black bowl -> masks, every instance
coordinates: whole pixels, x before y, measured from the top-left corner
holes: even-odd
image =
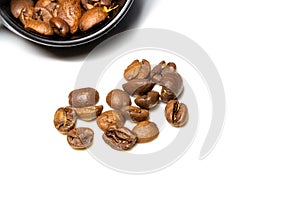
[[[119,6],[117,8],[110,12],[110,17],[101,23],[97,25],[89,30],[85,32],[81,32],[79,31],[70,37],[64,38],[57,36],[45,36],[26,30],[23,25],[18,19],[14,18],[10,11],[10,0],[0,0],[0,13],[4,25],[13,32],[22,37],[36,43],[48,46],[59,47],[70,47],[79,45],[87,43],[92,41],[102,36],[107,33],[118,24],[125,15],[131,6],[134,0],[116,0],[116,2]],[[38,0],[34,0],[35,3]]]

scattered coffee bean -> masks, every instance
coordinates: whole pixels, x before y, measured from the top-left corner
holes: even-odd
[[[180,102],[177,100],[170,100],[167,104],[165,108],[165,116],[168,122],[172,125],[176,127],[179,127],[184,126],[188,119],[188,109],[186,105],[182,103],[178,103]]]
[[[166,103],[167,102],[170,100],[177,98],[182,92],[183,90],[183,81],[180,75],[176,72],[171,72],[163,75],[159,84],[162,86],[161,96],[161,100]]]
[[[151,69],[150,63],[147,60],[143,59],[140,63],[139,60],[136,60],[134,61],[125,69],[124,74],[124,78],[128,81],[132,80],[133,79],[147,79],[150,73]]]
[[[81,128],[75,128],[68,132],[67,136],[67,140],[70,146],[75,149],[85,149],[91,146],[93,142],[94,135],[94,131],[92,129],[84,127],[79,127]]]
[[[100,129],[104,131],[106,131],[110,126],[123,127],[125,122],[124,118],[123,117],[121,112],[117,110],[110,110],[105,112],[104,112],[99,116],[97,118],[97,123]]]
[[[57,130],[62,133],[65,134],[75,127],[76,121],[77,119],[75,111],[71,107],[67,106],[68,107],[62,107],[58,109],[55,113],[54,118],[54,125]]]
[[[147,93],[152,90],[155,85],[156,84],[152,82],[147,79],[133,79],[122,85],[123,89],[131,96],[140,95],[148,94]]]
[[[125,106],[127,107],[123,107],[121,110],[122,113],[125,118],[133,122],[139,122],[144,121],[149,119],[149,111],[145,109],[142,109],[138,107],[132,106]]]
[[[80,88],[82,89],[78,89],[71,91],[68,97],[69,99],[69,103],[72,107],[79,108],[86,107],[96,105],[99,100],[99,94],[97,90],[92,88]]]
[[[131,149],[137,143],[143,143],[150,142],[159,136],[159,130],[156,124],[149,121],[151,108],[158,104],[160,97],[162,101],[167,103],[164,112],[166,120],[174,127],[182,127],[187,123],[189,114],[187,106],[183,103],[179,103],[178,99],[183,90],[183,81],[176,68],[176,64],[172,62],[166,64],[164,60],[151,71],[150,63],[144,59],[140,62],[137,59],[128,66],[124,72],[124,78],[129,81],[121,86],[125,91],[118,89],[114,89],[109,92],[106,97],[106,101],[109,106],[116,110],[109,110],[102,113],[103,105],[96,105],[100,97],[98,91],[93,88],[83,88],[74,90],[68,95],[70,107],[60,108],[56,111],[54,118],[54,124],[57,130],[67,135],[67,140],[70,146],[76,149],[84,149],[90,147],[93,141],[94,131],[88,128],[75,128],[77,117],[82,120],[89,121],[96,119],[97,125],[103,132],[102,137],[105,143],[115,150],[123,151]],[[125,127],[125,120],[129,120],[136,124],[132,131]],[[157,82],[162,87],[161,94],[152,90]],[[83,0],[88,7],[94,1],[100,0]],[[137,106],[130,105],[132,104],[130,96],[137,96],[134,101]]]
[[[169,62],[167,65],[165,61],[161,61],[160,63],[151,70],[150,77],[152,81],[156,83],[160,83],[161,80],[163,76],[167,73],[171,72],[175,72],[176,70],[176,64],[172,62]]]
[[[160,95],[159,94],[159,93],[155,91],[151,91],[147,93],[147,95],[138,96],[135,100],[135,104],[142,108],[147,109],[148,109],[152,108],[158,104]]]
[[[122,90],[118,89],[113,89],[115,90],[110,91],[107,96],[106,99],[107,104],[112,108],[118,110],[126,106],[127,106],[131,105],[131,100],[128,94]]]
[[[119,127],[114,126],[110,126],[104,133],[102,137],[105,143],[109,145],[112,148],[119,151],[123,151],[131,149],[136,143],[137,141],[137,137],[132,131],[125,127],[117,128]]]
[[[138,139],[137,141],[138,143],[142,143],[149,142],[155,139],[159,134],[159,130],[156,125],[155,123],[147,121],[141,121],[143,122],[139,122],[133,129],[132,132],[136,134]]]
[[[91,121],[95,119],[102,113],[103,107],[102,105],[98,106],[92,106],[80,108],[74,108],[75,112],[79,119],[86,121]]]

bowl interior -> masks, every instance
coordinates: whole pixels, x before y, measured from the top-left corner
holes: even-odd
[[[120,6],[113,10],[109,13],[109,17],[101,23],[93,27],[85,32],[78,31],[74,34],[70,36],[65,38],[54,35],[52,36],[45,36],[35,33],[31,31],[25,30],[23,24],[11,14],[10,9],[10,0],[0,0],[0,13],[5,24],[16,33],[25,38],[38,43],[50,46],[73,46],[89,42],[100,37],[106,33],[118,23],[126,13],[134,0],[115,0],[116,4]],[[34,0],[35,3],[38,0]]]

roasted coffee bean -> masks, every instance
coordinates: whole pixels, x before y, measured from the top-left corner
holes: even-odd
[[[49,23],[49,21],[52,17],[52,14],[46,8],[40,7],[32,7],[30,8],[24,8],[21,13],[19,18],[20,20],[24,25],[25,29],[30,30],[43,35],[53,35],[54,32]]]
[[[75,127],[76,122],[77,118],[74,109],[69,106],[65,107],[62,107],[58,109],[55,113],[54,118],[54,125],[57,130],[64,134],[65,134]]]
[[[155,139],[159,134],[159,130],[156,125],[155,123],[147,121],[141,121],[143,122],[139,122],[133,129],[132,132],[136,134],[138,139],[137,141],[138,143],[142,143],[149,142]]]
[[[125,118],[132,121],[133,122],[139,122],[144,121],[149,119],[149,111],[145,109],[142,109],[138,107],[132,106],[125,106],[127,107],[123,107],[121,110],[122,113]]]
[[[156,106],[159,101],[159,97],[160,97],[159,93],[155,91],[151,91],[147,93],[147,95],[138,96],[135,100],[136,105],[137,105],[142,108],[147,109],[149,109],[155,106]]]
[[[161,61],[160,63],[151,70],[150,77],[152,81],[156,83],[160,83],[162,76],[163,76],[167,73],[171,72],[175,72],[176,70],[176,64],[172,62],[169,62],[167,65],[165,61]]]
[[[123,127],[125,122],[125,121],[123,117],[121,112],[116,110],[111,110],[104,112],[99,116],[97,118],[97,124],[101,130],[106,131],[110,126]]]
[[[48,23],[49,23],[50,20],[53,16],[49,10],[45,8],[41,7],[34,7],[34,12],[32,18],[35,20],[42,21]]]
[[[55,34],[59,35],[60,36],[65,37],[69,34],[70,28],[69,30],[69,26],[65,21],[58,17],[55,17],[51,18],[49,22],[50,22],[50,26],[51,26]]]
[[[138,95],[142,95],[146,94],[150,91],[152,90],[155,85],[156,84],[152,82],[147,79],[133,79],[122,85],[123,89],[130,95],[133,96]]]
[[[131,104],[131,100],[128,94],[122,90],[118,89],[113,89],[115,90],[110,91],[106,97],[106,101],[109,106],[114,109],[118,110],[126,106],[132,105]]]
[[[160,97],[162,101],[162,102],[166,103],[170,100],[175,100],[177,98],[175,94],[175,93],[172,92],[172,91],[165,87],[162,87]]]
[[[151,69],[150,63],[146,60],[144,59],[140,62],[139,60],[135,60],[125,69],[124,74],[124,78],[128,81],[132,80],[133,79],[147,79],[150,73]]]
[[[34,6],[34,4],[33,0],[11,0],[10,3],[10,9],[12,14],[15,18],[19,18],[20,15],[22,10],[25,8],[30,8]]]
[[[94,8],[87,10],[82,16],[79,21],[79,28],[81,31],[85,31],[89,30],[89,29],[103,21],[107,18],[108,14],[103,8],[104,7],[94,7]]]
[[[182,93],[183,89],[183,81],[180,75],[176,72],[171,72],[163,75],[159,84],[162,86],[161,96],[161,100],[164,102],[168,102],[168,101],[176,98]]]
[[[14,17],[19,19],[26,29],[33,31],[40,34],[49,36],[55,34],[62,37],[66,37],[70,32],[70,35],[75,34],[79,29],[84,32],[108,18],[109,18],[109,12],[119,7],[118,6],[117,2],[112,2],[112,0],[11,0],[10,7],[11,12]],[[39,12],[35,12],[36,16],[28,15],[29,11],[28,9],[33,9],[34,10],[39,9]],[[40,8],[47,10],[51,14],[50,18],[44,14],[45,12]],[[23,9],[27,9],[25,12],[23,12],[24,16],[21,16]]]
[[[42,21],[34,20],[27,20],[29,21],[25,24],[24,28],[31,31],[38,33],[42,35],[50,36],[54,34],[53,30],[50,25],[51,24]]]
[[[80,19],[82,14],[81,11],[80,1],[78,0],[60,0],[59,3],[60,6],[59,7],[57,12],[57,16],[62,19],[69,25],[70,29],[70,33],[73,34],[78,30],[79,23],[79,19]]]
[[[88,88],[83,88],[74,90],[70,93],[68,97],[69,99],[69,104],[73,107],[79,108],[91,106],[96,105],[99,100],[99,94],[97,90],[92,88]]]
[[[137,137],[132,131],[125,127],[123,127],[119,128],[115,126],[111,126],[111,127],[107,129],[104,133],[102,137],[105,143],[109,145],[112,148],[119,151],[123,151],[131,149],[136,143],[137,141]]]
[[[164,61],[162,61],[152,69],[150,73],[150,77],[151,81],[153,81],[155,83],[159,83],[161,79],[162,75],[161,74],[162,68],[166,66],[166,62]]]
[[[53,16],[53,17],[57,17],[57,13],[59,5],[59,0],[38,0],[35,5],[35,7],[41,7],[45,8],[50,11]]]
[[[78,118],[85,121],[91,121],[95,119],[102,113],[103,107],[102,105],[98,106],[92,106],[80,108],[74,108],[74,109],[76,113]]]
[[[81,128],[75,128],[68,132],[67,136],[67,140],[70,146],[75,149],[85,149],[91,146],[93,142],[94,135],[94,131],[92,129],[84,127],[79,127]]]
[[[172,125],[176,127],[180,127],[184,125],[188,120],[188,109],[186,105],[182,103],[178,103],[180,102],[176,100],[170,100],[167,104],[165,108],[165,116],[168,122]]]

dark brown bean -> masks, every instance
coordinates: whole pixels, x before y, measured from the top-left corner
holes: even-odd
[[[86,31],[93,27],[94,26],[100,23],[107,18],[108,14],[108,12],[104,11],[105,10],[101,7],[94,7],[94,8],[87,10],[82,16],[79,21],[79,29],[82,31]]]
[[[186,105],[182,103],[178,103],[180,102],[176,100],[170,100],[167,104],[165,108],[165,116],[168,122],[172,125],[176,127],[180,127],[184,125],[185,125],[188,120],[188,109]]]
[[[164,102],[168,102],[168,101],[176,98],[182,93],[183,89],[183,81],[180,75],[176,72],[171,72],[163,75],[161,79],[160,84],[162,87],[161,96],[161,100]]]
[[[150,63],[146,60],[144,59],[140,62],[139,60],[135,60],[125,69],[124,74],[124,78],[128,81],[132,80],[133,79],[147,79],[150,73],[151,69]]]
[[[142,95],[146,94],[154,88],[155,83],[152,82],[147,79],[133,79],[122,85],[123,89],[130,95],[133,96],[138,95]]]
[[[80,1],[78,0],[60,0],[59,3],[60,6],[59,7],[57,12],[57,16],[65,21],[69,25],[70,29],[70,33],[73,34],[78,30],[79,20],[80,19],[82,14],[81,11]]]
[[[80,108],[74,108],[74,109],[76,113],[78,118],[85,121],[91,121],[95,119],[102,113],[103,107],[102,105],[98,106],[92,106]]]
[[[70,146],[75,149],[85,149],[91,146],[93,142],[94,135],[94,131],[92,129],[84,127],[78,127],[80,128],[75,128],[68,132],[67,136],[67,140]]]
[[[160,97],[159,93],[155,91],[151,91],[147,93],[147,95],[138,96],[135,100],[136,105],[137,105],[142,108],[147,109],[149,109],[155,106],[156,106],[159,101],[159,97]]]
[[[107,129],[104,133],[102,137],[105,143],[109,145],[112,148],[119,151],[123,151],[131,149],[136,144],[137,140],[137,136],[131,131],[128,128],[124,127],[119,128],[115,126],[111,126],[111,127]]]
[[[155,123],[147,121],[141,121],[143,122],[139,122],[133,129],[132,132],[136,134],[138,139],[137,141],[138,143],[142,143],[149,142],[155,139],[159,134],[159,130],[156,125]]]
[[[48,23],[49,23],[50,20],[53,16],[50,11],[45,8],[41,7],[36,7],[35,5],[34,10],[34,12],[32,18],[35,20],[42,21]]]
[[[10,9],[12,14],[15,18],[19,18],[20,15],[22,10],[25,8],[29,8],[34,6],[34,4],[33,0],[11,0],[10,3]]]
[[[54,34],[53,30],[50,25],[51,24],[42,21],[34,20],[27,20],[29,21],[25,24],[24,28],[31,31],[38,33],[42,35],[50,36]]]
[[[110,126],[123,127],[125,122],[125,121],[123,117],[121,112],[116,110],[111,110],[104,112],[99,116],[97,118],[97,124],[101,130],[106,131]]]
[[[67,106],[68,107],[62,107],[58,109],[55,113],[54,118],[54,125],[57,130],[64,134],[65,134],[75,127],[76,121],[77,119],[75,111],[71,107]]]
[[[122,107],[121,111],[123,115],[126,119],[131,120],[133,122],[139,122],[144,121],[149,119],[149,111],[145,109],[142,109],[138,107],[132,106],[127,106],[123,108]]]
[[[43,35],[53,35],[54,32],[49,23],[49,21],[52,17],[52,14],[46,8],[40,7],[32,7],[30,8],[24,8],[21,13],[19,17],[20,21],[24,24],[25,29],[30,30]]]
[[[111,108],[119,110],[125,106],[127,106],[131,105],[131,100],[128,94],[122,90],[118,89],[113,89],[115,90],[110,91],[106,97],[106,101],[107,103]]]
[[[60,36],[65,37],[69,34],[70,28],[69,30],[69,26],[65,21],[58,17],[54,17],[50,19],[50,25],[52,28],[55,34],[59,35]]]
[[[50,11],[53,16],[53,17],[57,17],[57,13],[59,5],[59,0],[38,0],[35,5],[35,7],[41,7],[45,8]]]
[[[96,89],[87,87],[88,88],[83,88],[74,90],[71,92],[70,93],[68,97],[69,99],[69,104],[73,107],[79,108],[91,106],[96,105],[98,102],[100,97],[98,92]]]

